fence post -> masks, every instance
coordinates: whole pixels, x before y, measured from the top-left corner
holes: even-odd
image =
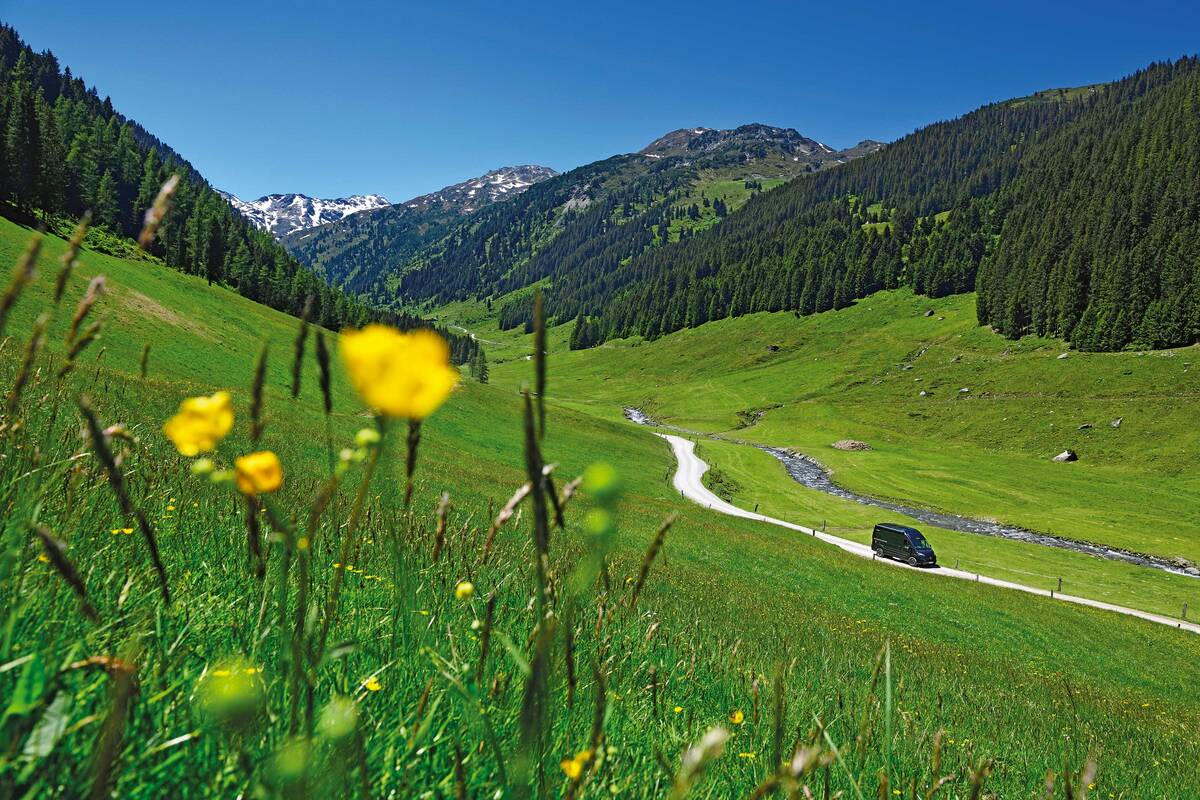
[[[1058,577],[1057,582],[1057,590],[1060,594],[1061,593],[1063,580],[1061,577]]]
[[[1183,604],[1181,618],[1186,620],[1187,618],[1188,603],[1184,602]]]

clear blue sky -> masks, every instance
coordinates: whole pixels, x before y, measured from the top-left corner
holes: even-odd
[[[729,127],[753,121],[789,127],[839,148],[869,137],[889,141],[931,121],[952,117],[985,103],[1046,88],[1100,82],[1126,74],[1149,62],[1200,50],[1200,2],[1120,2],[788,3],[747,0],[581,4],[569,0],[552,3],[374,2],[77,2],[73,0],[0,0],[0,19],[12,25],[37,50],[48,48],[125,112],[189,158],[213,184],[246,198],[291,190],[323,197],[380,192],[396,202],[505,164],[540,163],[562,170],[621,152],[635,151],[665,131],[688,126]]]

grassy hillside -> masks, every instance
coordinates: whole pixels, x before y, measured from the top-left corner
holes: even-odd
[[[86,252],[66,294],[72,306],[92,274],[105,273],[109,289],[98,309],[108,327],[64,384],[56,384],[46,359],[2,433],[4,632],[0,654],[0,696],[8,697],[0,778],[5,796],[78,796],[97,780],[92,764],[111,767],[108,782],[121,797],[422,795],[519,796],[522,771],[544,775],[544,794],[665,796],[681,749],[718,725],[733,736],[697,786],[695,796],[746,796],[799,741],[822,752],[799,780],[862,797],[955,775],[941,796],[968,796],[974,772],[997,797],[1033,796],[1049,771],[1078,770],[1094,754],[1098,791],[1122,798],[1169,797],[1200,786],[1194,755],[1200,710],[1194,696],[1200,640],[1166,628],[1003,591],[879,567],[768,526],[718,517],[678,501],[669,487],[670,455],[661,442],[624,422],[574,410],[592,366],[554,354],[549,386],[576,403],[550,403],[544,451],[563,481],[597,460],[618,466],[621,490],[607,589],[569,581],[597,551],[596,514],[608,496],[589,491],[567,507],[567,528],[553,531],[549,563],[555,590],[541,638],[532,634],[535,599],[528,532],[535,507],[523,505],[486,565],[480,555],[487,519],[523,480],[521,403],[510,386],[530,368],[511,351],[503,385],[464,384],[424,426],[413,513],[402,511],[402,446],[395,435],[374,483],[326,657],[315,664],[293,660],[290,618],[299,600],[292,563],[302,555],[283,537],[267,538],[268,571],[260,582],[247,566],[245,522],[229,488],[193,478],[158,430],[184,395],[232,388],[238,421],[219,458],[250,449],[245,422],[253,361],[262,341],[271,341],[263,446],[279,452],[287,476],[275,506],[303,519],[326,472],[325,429],[313,372],[306,366],[300,400],[287,397],[295,320],[170,270]],[[70,404],[80,391],[92,395],[104,422],[125,422],[135,440],[120,446],[131,493],[156,529],[175,602],[162,603],[141,541],[114,503]],[[361,467],[354,465],[311,546],[314,609],[327,598]],[[23,295],[7,325],[0,375],[8,388],[34,317],[45,307],[61,240],[47,239],[39,280]],[[90,624],[29,531],[34,519],[62,539],[101,622]],[[370,421],[338,371],[331,431],[336,450]],[[679,513],[633,611],[630,597],[648,541],[669,512]],[[14,261],[29,231],[0,221],[0,260]],[[574,790],[560,760],[599,746]],[[545,710],[544,748],[521,732],[532,707]],[[438,559],[434,508],[443,489],[452,499]],[[488,596],[496,597],[490,654],[480,660],[482,628]],[[65,312],[58,313],[47,338],[52,353],[61,347]],[[137,376],[145,341],[152,342],[148,380]],[[312,683],[311,695],[291,681],[296,663]],[[474,597],[455,599],[455,586],[468,578]],[[568,652],[578,682],[568,700]],[[136,679],[137,694],[126,692],[126,662]],[[210,702],[215,691],[244,714]],[[350,703],[326,707],[336,694]]]
[[[804,452],[831,469],[836,481],[857,492],[1123,548],[1193,561],[1200,559],[1200,483],[1195,476],[1196,433],[1188,410],[1200,394],[1195,348],[1138,354],[1068,354],[1061,343],[1046,339],[1005,340],[975,325],[972,296],[930,300],[901,291],[877,294],[846,310],[800,319],[790,314],[761,314],[713,323],[651,342],[624,339],[590,351],[554,353],[562,371],[554,395],[575,407],[615,420],[622,405],[637,405],[660,421]],[[1079,555],[950,532],[938,532],[939,551],[981,571],[1050,588],[1062,576],[1069,591],[1173,614],[1200,601],[1200,582]],[[825,519],[842,534],[864,541],[880,512],[796,486],[777,463],[764,453],[705,443],[715,465],[741,475],[736,503],[807,524]],[[492,344],[493,382],[516,384],[525,369],[519,361],[504,361],[517,342],[493,337],[483,318],[462,312]],[[867,441],[872,450],[848,452],[830,446],[841,438]],[[1055,464],[1052,457],[1068,447],[1080,455],[1077,463]],[[552,344],[570,335],[556,328]]]

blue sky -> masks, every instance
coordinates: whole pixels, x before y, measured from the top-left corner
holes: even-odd
[[[118,107],[189,158],[213,184],[247,198],[291,190],[324,197],[375,192],[399,201],[505,164],[540,163],[562,170],[621,152],[635,151],[665,131],[689,126],[730,127],[751,121],[790,127],[837,148],[868,138],[892,140],[926,123],[959,115],[983,103],[1050,88],[1115,79],[1148,63],[1200,50],[1200,3],[1185,2],[836,3],[684,0],[670,3],[583,3],[312,2],[80,3],[70,0],[0,0],[0,20],[11,24],[37,50],[49,48]]]

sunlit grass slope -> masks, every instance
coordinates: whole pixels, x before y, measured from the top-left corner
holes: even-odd
[[[1200,432],[1193,423],[1193,409],[1200,398],[1200,352],[1194,348],[1150,353],[1067,354],[1061,342],[1039,339],[1007,340],[975,325],[973,294],[934,300],[901,291],[877,294],[848,309],[799,319],[790,314],[759,314],[711,323],[650,342],[618,341],[593,350],[555,353],[562,373],[554,392],[563,399],[600,406],[599,414],[611,416],[620,404],[637,404],[657,419],[704,431],[733,432],[738,438],[798,449],[832,469],[838,482],[856,491],[1157,555],[1200,561],[1200,478],[1196,468]],[[830,445],[843,438],[867,441],[871,451],[840,452]],[[503,364],[492,369],[497,382],[516,383],[521,367]],[[1061,465],[1050,459],[1066,448],[1077,451],[1080,461]]]
[[[327,471],[325,425],[314,372],[306,367],[300,400],[288,394],[294,320],[167,269],[85,253],[67,294],[69,309],[91,275],[106,274],[105,331],[64,386],[55,387],[47,360],[22,401],[23,426],[4,440],[6,494],[0,696],[11,698],[0,784],[15,797],[85,795],[110,701],[109,680],[89,656],[122,656],[137,664],[137,693],[123,722],[111,784],[119,797],[304,795],[453,796],[458,782],[473,796],[523,796],[513,785],[531,660],[536,661],[527,503],[503,532],[495,558],[481,563],[487,520],[523,480],[521,402],[513,386],[532,371],[514,352],[500,386],[466,382],[424,426],[413,516],[404,514],[399,434],[377,478],[333,636],[337,657],[313,667],[316,714],[335,692],[354,698],[358,730],[348,751],[322,726],[314,739],[293,740],[287,628],[276,624],[282,544],[272,540],[270,568],[262,583],[248,570],[241,509],[226,489],[192,477],[158,430],[183,396],[229,387],[240,419],[221,456],[249,450],[244,421],[253,362],[263,341],[271,342],[263,446],[278,451],[287,474],[279,505],[302,518]],[[942,796],[968,796],[970,771],[991,762],[986,787],[1000,797],[1034,796],[1049,770],[1078,769],[1094,754],[1100,791],[1124,798],[1180,797],[1200,786],[1196,763],[1200,638],[1146,623],[989,588],[880,567],[773,527],[717,517],[675,498],[668,479],[673,464],[663,442],[607,413],[605,418],[551,402],[543,448],[561,482],[601,459],[616,466],[622,486],[610,588],[578,590],[574,613],[563,598],[575,590],[560,576],[552,614],[576,634],[569,647],[560,632],[544,655],[551,716],[541,760],[545,796],[564,794],[569,778],[558,762],[595,742],[593,718],[601,706],[602,764],[588,768],[581,796],[664,797],[681,748],[719,724],[733,731],[726,755],[712,763],[695,796],[743,797],[771,774],[776,725],[786,754],[821,724],[846,757],[805,780],[875,797],[883,774],[896,786],[930,786],[934,732],[944,728],[940,773],[957,775]],[[163,605],[138,537],[111,533],[126,527],[92,458],[67,460],[82,447],[72,396],[90,394],[105,422],[124,422],[136,437],[121,468],[158,531],[175,602]],[[260,668],[264,710],[236,735],[217,729],[196,704],[200,678],[233,656]],[[8,322],[0,372],[8,389],[32,321],[45,306],[60,240],[47,239],[41,275]],[[83,620],[70,589],[43,560],[27,526],[36,519],[64,540],[103,622]],[[567,508],[567,528],[553,530],[551,573],[569,576],[592,541],[578,521],[594,500],[585,495]],[[601,401],[582,358],[554,353],[550,362],[550,389],[579,403]],[[349,499],[333,504],[314,548],[313,591],[324,599]],[[338,372],[334,384],[334,449],[370,421]],[[672,511],[679,514],[634,611],[629,588],[657,525]],[[481,642],[472,627],[492,594],[496,599],[491,655],[479,662]],[[0,261],[13,262],[30,232],[0,221]],[[444,551],[434,561],[434,509],[443,490],[451,496]],[[883,643],[891,642],[891,680],[870,678]],[[578,684],[573,704],[567,700],[566,653],[572,651]],[[476,585],[474,599],[455,600],[454,586],[466,578]],[[152,342],[148,380],[137,376],[144,342]],[[52,352],[62,346],[64,312],[48,334]],[[625,370],[611,376],[632,388],[638,379]],[[773,712],[777,669],[784,703]]]

